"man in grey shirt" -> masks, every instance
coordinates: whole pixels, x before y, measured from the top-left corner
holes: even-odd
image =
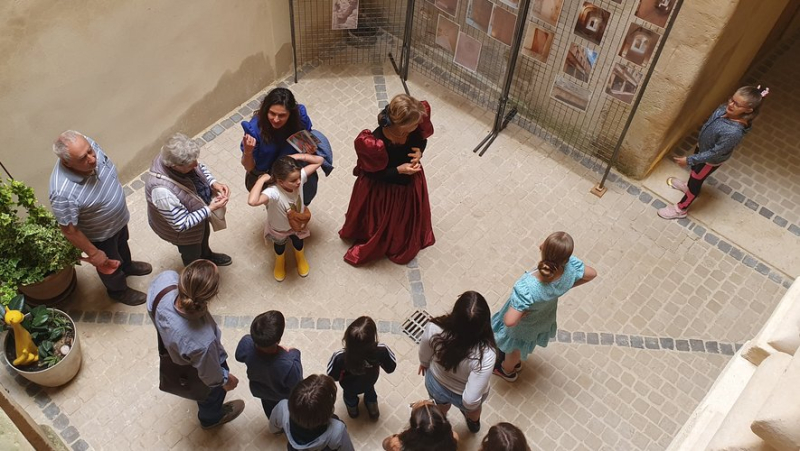
[[[78,132],[69,130],[62,133],[54,143],[53,150],[59,159],[50,177],[49,196],[53,212],[65,237],[88,256],[82,259],[95,267],[111,298],[126,305],[140,305],[146,301],[146,294],[127,286],[126,277],[146,275],[153,271],[149,263],[132,261],[128,240],[128,226],[129,214],[124,195],[115,166],[96,142]]]

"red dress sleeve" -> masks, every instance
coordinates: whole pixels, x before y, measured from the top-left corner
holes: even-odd
[[[427,114],[424,116],[422,121],[418,127],[421,133],[422,138],[426,139],[431,136],[434,132],[434,128],[430,119],[431,113],[431,107],[427,101],[422,101],[422,103],[425,108]]]
[[[372,131],[368,130],[363,130],[354,141],[354,144],[357,156],[357,168],[367,172],[376,172],[384,170],[388,164],[388,154],[382,141],[374,137]]]

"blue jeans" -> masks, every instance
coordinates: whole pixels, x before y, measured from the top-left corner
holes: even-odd
[[[463,406],[462,399],[462,395],[452,391],[440,384],[434,377],[429,369],[425,375],[425,386],[431,399],[432,398],[437,405],[442,405],[451,404],[464,413],[469,411]],[[482,396],[481,404],[487,398],[488,393]]]
[[[224,417],[223,408],[224,400],[227,392],[220,386],[213,388],[205,400],[197,402],[198,406],[198,418],[202,426],[207,427],[217,423]],[[228,369],[227,362],[223,362],[221,366]]]

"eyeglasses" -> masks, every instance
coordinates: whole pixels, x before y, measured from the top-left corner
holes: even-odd
[[[749,107],[745,104],[741,104],[737,102],[731,97],[728,101],[728,104],[733,104],[735,107],[740,108],[745,108]]]

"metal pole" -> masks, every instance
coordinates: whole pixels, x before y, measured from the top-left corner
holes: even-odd
[[[516,20],[513,40],[511,45],[509,62],[502,92],[498,102],[498,107],[492,131],[472,152],[476,152],[483,147],[479,154],[482,157],[497,136],[505,127],[511,119],[516,113],[516,109],[506,117],[505,111],[512,82],[514,78],[514,72],[517,62],[520,48],[522,43],[524,27],[526,21],[531,0],[522,0]],[[484,146],[481,145],[486,142]]]
[[[294,74],[294,82],[297,83],[298,81],[297,52],[296,54],[296,37],[294,15],[294,11],[293,0],[289,0],[290,19],[291,35],[291,41],[293,58]]]
[[[415,0],[408,0],[406,20],[406,27],[404,31],[404,38],[403,51],[401,54],[402,59],[401,64],[402,76],[402,80],[405,81],[408,79],[408,73],[411,49],[411,45],[413,25],[413,19],[415,4]]]
[[[400,76],[401,82],[407,95],[411,95],[406,82],[408,78],[408,72],[413,24],[413,16],[415,4],[415,0],[408,0],[407,4],[406,19],[404,27],[403,43],[401,49],[399,68],[396,63],[392,54],[388,55],[396,73]]]
[[[618,157],[619,151],[637,110],[647,86],[650,80],[663,49],[679,12],[683,4],[683,0],[678,0],[674,9],[672,17],[667,26],[663,35],[661,44],[656,51],[651,64],[640,88],[629,115],[609,161],[604,172],[602,179],[596,186],[591,189],[592,193],[601,198],[606,191],[605,183],[612,167]]]

